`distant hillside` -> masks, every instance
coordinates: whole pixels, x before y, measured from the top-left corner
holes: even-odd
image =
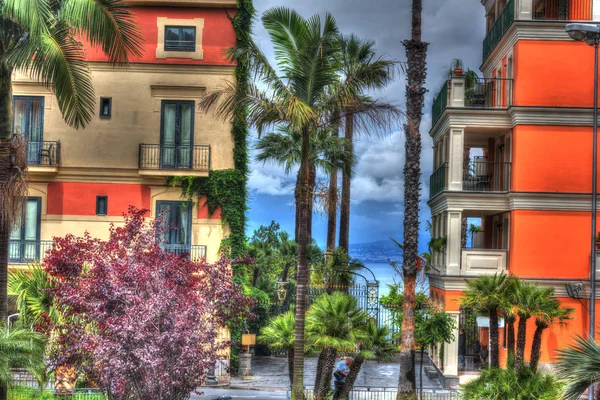
[[[402,250],[390,240],[381,240],[367,243],[351,244],[349,250],[351,257],[358,259],[363,262],[383,262],[387,263],[389,260],[401,262],[402,258]]]

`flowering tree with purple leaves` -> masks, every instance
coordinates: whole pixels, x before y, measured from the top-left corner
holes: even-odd
[[[88,234],[81,238],[71,235],[55,239],[56,247],[46,255],[44,262],[45,270],[55,278],[54,301],[64,315],[64,325],[58,327],[58,345],[52,356],[53,364],[74,366],[98,383],[113,399],[168,400],[186,399],[202,382],[209,367],[219,358],[223,358],[229,343],[219,339],[218,334],[229,318],[239,318],[247,312],[251,302],[232,281],[230,263],[222,257],[217,263],[194,262],[162,250],[158,243],[164,225],[159,219],[149,224],[144,221],[145,210],[139,210],[132,207],[125,219],[125,227],[111,227],[109,240],[105,241],[93,238]]]

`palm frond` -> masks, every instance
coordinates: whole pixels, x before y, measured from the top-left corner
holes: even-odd
[[[2,18],[5,20],[11,20],[20,26],[31,35],[35,36],[48,34],[49,28],[52,24],[51,22],[54,18],[51,11],[48,0],[3,0],[1,7]]]
[[[64,0],[59,14],[77,33],[81,34],[94,46],[100,47],[112,63],[125,63],[129,61],[130,55],[139,56],[143,54],[142,44],[144,39],[141,31],[135,22],[133,13],[124,0]]]
[[[581,336],[577,336],[573,345],[565,349],[557,350],[557,373],[560,378],[566,381],[568,386],[563,395],[565,400],[574,400],[579,398],[592,383],[598,383],[600,380],[600,346],[593,340]]]

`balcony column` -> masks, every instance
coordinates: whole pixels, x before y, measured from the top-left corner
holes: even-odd
[[[463,169],[464,147],[464,126],[451,126],[449,137],[449,144],[448,175],[448,190],[457,191],[461,191],[463,187]]]
[[[462,218],[462,211],[450,211],[447,213],[446,248],[446,274],[451,275],[460,275],[461,250],[461,240]]]
[[[448,103],[448,107],[465,107],[465,88],[466,78],[463,76],[459,77],[453,77],[451,80],[451,89],[450,98]]]
[[[592,11],[592,20],[595,21],[600,21],[600,0],[593,0]]]
[[[453,332],[454,340],[450,343],[445,344],[443,364],[444,366],[444,374],[446,377],[451,376],[458,376],[458,338],[459,334],[458,330],[459,322],[459,313],[453,312],[448,312],[449,314],[455,322],[455,327]]]
[[[515,14],[516,12],[515,18],[519,20],[529,20],[533,19],[533,12],[532,14],[533,6],[533,0],[515,0],[517,1],[515,9]]]

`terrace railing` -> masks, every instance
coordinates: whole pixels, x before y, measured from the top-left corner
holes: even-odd
[[[448,90],[450,84],[448,80],[442,87],[436,98],[434,100],[432,110],[432,124],[435,124],[444,111],[448,104]]]
[[[162,244],[161,247],[166,251],[173,254],[180,255],[180,256],[185,255],[189,257],[193,261],[199,261],[206,258],[206,253],[207,253],[205,245],[196,245],[174,244]]]
[[[8,250],[10,263],[24,263],[38,261],[44,258],[46,251],[52,249],[53,241],[45,240],[9,240],[9,246]]]
[[[180,146],[174,145],[148,144],[139,144],[139,169],[178,169],[208,171],[210,168],[210,145],[184,145]]]
[[[30,141],[27,145],[27,161],[29,165],[42,166],[60,166],[60,141],[40,141],[36,142]]]
[[[499,17],[494,24],[492,28],[488,33],[483,43],[483,61],[485,62],[498,44],[513,22],[515,18],[515,0],[510,0],[506,5]]]
[[[441,192],[446,188],[446,173],[448,164],[444,163],[434,171],[430,178],[430,198],[432,198]]]
[[[463,191],[482,191],[486,192],[495,191],[510,191],[511,162],[488,162],[487,159],[476,159],[469,164],[469,170],[465,172],[463,182]]]
[[[478,78],[471,85],[471,87],[467,87],[465,91],[465,106],[468,107],[493,108],[505,108],[512,105],[513,81],[512,79],[495,78]]]

